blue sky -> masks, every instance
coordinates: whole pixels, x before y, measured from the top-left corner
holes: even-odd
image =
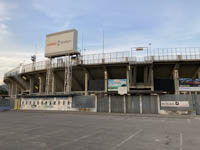
[[[30,56],[36,52],[39,58],[43,60],[45,39],[46,34],[68,29],[74,28],[79,31],[79,48],[81,48],[81,41],[83,36],[84,48],[90,51],[100,51],[102,46],[102,32],[104,29],[105,39],[105,51],[114,51],[112,50],[123,51],[130,50],[131,47],[136,46],[148,46],[148,43],[152,43],[152,47],[186,47],[184,46],[198,47],[200,40],[200,0],[0,0],[0,59],[1,63],[0,68],[0,82],[2,82],[3,74],[14,67],[23,62],[27,62],[30,60]]]

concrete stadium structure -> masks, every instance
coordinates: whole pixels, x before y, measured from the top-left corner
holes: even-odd
[[[98,111],[98,107],[103,95],[104,103],[106,98],[108,101],[108,112],[112,112],[113,109],[110,103],[115,103],[113,99],[121,99],[123,110],[118,112],[127,112],[128,107],[138,107],[138,113],[142,113],[142,107],[144,100],[140,97],[151,96],[170,94],[175,95],[189,95],[194,94],[198,95],[200,91],[197,90],[193,91],[179,91],[179,78],[200,78],[200,48],[171,48],[149,49],[147,48],[142,51],[137,51],[137,48],[130,51],[106,53],[102,54],[76,55],[58,57],[50,60],[38,62],[33,62],[32,64],[22,65],[6,73],[4,77],[4,81],[8,86],[9,92],[9,96],[15,99],[20,99],[20,104],[19,108],[24,109],[28,109],[35,108],[39,109],[52,108],[52,110],[71,110],[74,97],[81,96],[86,97],[93,96],[95,100],[94,105],[95,109],[92,111]],[[108,91],[108,79],[126,79],[127,87],[127,94],[120,96],[117,91]],[[22,105],[29,104],[26,100],[36,98],[36,101],[43,100],[46,105],[53,105],[54,101],[60,101],[63,97],[67,98],[65,102],[69,104],[69,108],[36,107],[37,103],[29,101],[31,106],[34,105],[34,107],[22,107]],[[70,62],[72,70],[70,84],[65,82],[66,69],[67,62]],[[128,106],[128,96],[138,96],[138,104],[133,106]],[[157,109],[154,113],[158,113],[160,105],[159,98],[153,98],[156,102],[152,105]],[[65,83],[70,85],[70,89],[66,90],[65,87]],[[50,68],[50,75],[47,75],[49,66]],[[43,105],[43,102],[38,102],[38,105]],[[48,98],[54,99],[49,103]],[[143,53],[141,57],[139,53]],[[67,102],[69,98],[71,102]],[[130,105],[133,105],[131,101]]]

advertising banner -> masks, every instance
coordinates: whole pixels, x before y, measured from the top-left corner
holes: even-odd
[[[189,101],[161,101],[161,107],[189,107]]]
[[[63,56],[69,54],[71,54],[78,53],[77,48],[77,39],[78,34],[77,30],[73,29],[71,30],[69,30],[55,33],[49,34],[46,37],[45,55],[46,57],[50,57]]]
[[[179,81],[179,91],[200,91],[200,78],[195,79],[189,78],[180,78]]]
[[[127,80],[125,79],[109,79],[108,82],[108,91],[118,91],[118,88],[121,87],[126,87],[127,85]]]

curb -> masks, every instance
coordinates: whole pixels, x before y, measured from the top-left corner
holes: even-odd
[[[137,114],[125,113],[127,114],[121,113],[114,113],[98,112],[85,112],[69,111],[56,111],[40,110],[34,111],[36,110],[10,110],[12,113],[12,111],[14,112],[18,112],[35,113],[46,113],[63,114],[68,114],[85,115],[97,115],[112,116],[116,116],[133,117],[137,117],[146,118],[144,117],[151,118],[149,117],[156,118],[168,118],[185,119],[195,119],[200,120],[200,116],[188,115],[170,115],[154,114]]]

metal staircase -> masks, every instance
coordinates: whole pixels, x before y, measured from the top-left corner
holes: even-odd
[[[46,82],[45,91],[47,95],[51,93],[52,91],[52,79],[53,71],[52,62],[52,58],[50,58],[50,59],[47,63],[47,67],[46,78]]]
[[[71,57],[70,56],[66,56],[65,61],[65,69],[64,84],[64,92],[65,94],[69,94],[71,92],[72,78],[72,64]]]

